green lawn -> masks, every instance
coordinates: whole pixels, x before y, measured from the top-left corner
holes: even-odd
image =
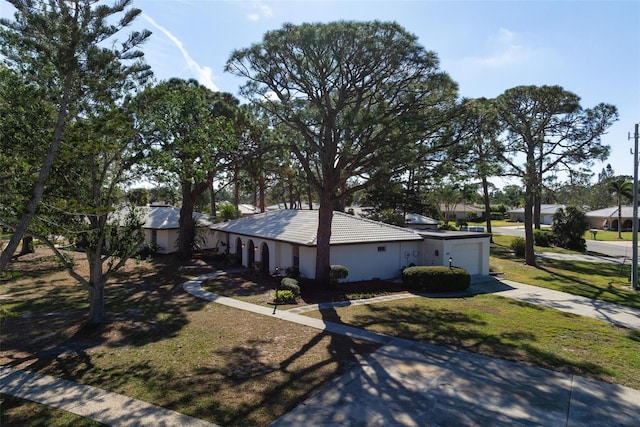
[[[504,278],[522,283],[549,288],[587,297],[629,306],[640,309],[640,292],[631,290],[630,285],[630,266],[612,263],[596,263],[580,261],[567,261],[538,258],[536,267],[525,265],[522,259],[515,259],[510,251],[509,244],[514,237],[495,235],[491,250],[490,267],[493,272],[504,272]],[[542,251],[555,249],[536,247],[536,250]],[[562,252],[572,252],[566,250]]]
[[[390,335],[483,354],[579,375],[640,389],[640,332],[616,326],[600,321],[493,295],[479,295],[465,298],[414,298],[361,306],[350,306],[309,313],[313,317],[320,318]]]

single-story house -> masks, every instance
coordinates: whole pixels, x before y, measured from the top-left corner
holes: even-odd
[[[589,224],[589,228],[594,229],[612,230],[617,231],[619,227],[619,223],[618,207],[610,207],[584,213]],[[621,231],[631,231],[633,226],[633,207],[629,206],[622,206],[620,211],[622,220]]]
[[[542,225],[551,225],[553,221],[553,217],[560,207],[565,210],[566,206],[562,204],[541,204],[540,214],[541,216],[540,220]],[[524,207],[506,210],[510,220],[516,222],[524,222]]]
[[[141,213],[142,227],[145,234],[145,243],[152,244],[157,246],[157,252],[163,254],[172,253],[177,250],[177,243],[179,227],[180,209],[172,206],[162,206],[150,205],[152,206],[140,207]],[[210,249],[216,247],[216,242],[213,238],[213,234],[210,229],[211,223],[206,215],[200,213],[194,212],[193,217],[197,222],[197,232],[199,237],[201,237],[203,245],[202,249]]]
[[[438,209],[442,218],[447,218],[449,222],[455,223],[458,219],[465,219],[469,214],[473,214],[481,220],[485,220],[485,207],[471,204],[459,203],[448,205],[443,203],[439,205]]]
[[[388,279],[399,277],[402,269],[410,265],[449,265],[449,257],[456,257],[452,265],[461,266],[464,259],[472,256],[469,252],[471,247],[465,248],[463,243],[477,242],[483,238],[487,241],[480,245],[481,249],[474,256],[486,256],[486,260],[468,263],[471,274],[489,274],[489,235],[477,233],[448,234],[435,232],[435,236],[426,236],[408,229],[357,217],[346,213],[334,212],[331,237],[331,264],[345,265],[349,271],[348,281],[370,280],[375,278]],[[273,272],[291,267],[298,267],[302,277],[314,277],[317,242],[318,210],[278,210],[211,225],[215,241],[223,241],[229,253],[237,255],[241,264],[248,267],[258,266],[265,271]]]

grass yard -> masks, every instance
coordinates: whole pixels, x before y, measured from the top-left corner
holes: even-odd
[[[109,322],[92,328],[82,325],[87,313],[86,292],[63,272],[55,270],[55,261],[47,257],[35,258],[11,265],[22,273],[18,277],[1,283],[0,292],[3,303],[0,363],[72,380],[119,393],[223,425],[266,425],[298,404],[311,393],[376,349],[376,345],[320,332],[314,329],[198,300],[182,291],[181,283],[211,269],[205,259],[184,268],[171,257],[160,257],[152,263],[131,263],[107,289]],[[0,425],[48,425],[56,410],[2,396]]]
[[[212,260],[202,257],[184,266],[171,256],[159,256],[151,262],[130,262],[107,288],[108,323],[88,328],[84,323],[88,309],[86,292],[58,267],[55,259],[40,251],[12,264],[0,284],[0,341],[0,363],[76,381],[119,393],[226,426],[266,425],[298,404],[309,395],[377,349],[376,345],[241,311],[194,298],[182,291],[182,282],[212,271]],[[640,332],[496,296],[488,295],[465,298],[415,298],[364,306],[339,308],[311,314],[362,328],[591,377],[640,389]],[[508,247],[511,237],[495,236],[491,261],[492,270],[504,271],[506,279],[552,288],[640,308],[640,295],[629,290],[627,273],[615,264],[573,263],[541,259],[539,268],[528,267],[513,257]],[[1,395],[0,425],[7,426],[49,425],[96,425],[61,411]],[[263,305],[271,304],[277,281],[246,275],[232,274],[204,282],[203,287],[209,291]],[[301,304],[356,299],[404,291],[401,285],[379,281],[338,287],[335,291],[302,287]],[[277,306],[281,310],[293,306]]]
[[[321,317],[328,320],[390,335],[483,354],[579,375],[640,389],[640,332],[614,326],[604,322],[493,295],[480,295],[466,298],[414,298],[361,306],[351,306],[307,313],[310,317]]]
[[[630,289],[630,267],[612,263],[598,263],[578,261],[568,261],[538,258],[536,267],[525,265],[521,259],[514,259],[509,244],[514,237],[495,235],[491,250],[490,267],[492,271],[505,272],[504,278],[517,282],[549,288],[587,297],[624,305],[640,309],[640,293]],[[553,250],[552,248],[535,248],[540,251]]]

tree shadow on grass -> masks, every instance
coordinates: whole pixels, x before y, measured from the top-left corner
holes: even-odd
[[[571,264],[562,261],[562,264],[553,263],[548,266],[540,265],[536,268],[551,275],[551,278],[546,278],[540,277],[539,280],[546,282],[554,281],[554,278],[560,278],[562,282],[567,283],[559,285],[559,290],[586,297],[598,300],[607,301],[636,308],[640,308],[640,293],[627,292],[610,285],[606,287],[595,285],[585,280],[578,279],[567,274],[563,274],[560,270],[567,270],[571,271]],[[580,272],[588,276],[602,275],[602,266],[598,264],[593,263],[586,266],[582,263],[580,268]]]
[[[105,287],[106,322],[97,325],[87,324],[88,308],[88,292],[70,278],[66,281],[58,275],[55,281],[42,283],[32,286],[33,295],[22,295],[15,300],[10,314],[2,318],[2,357],[7,365],[25,368],[36,371],[53,369],[64,359],[74,360],[86,369],[76,369],[74,373],[62,372],[65,378],[72,379],[82,376],[87,369],[91,369],[89,353],[105,348],[129,345],[137,346],[175,336],[187,323],[186,311],[202,308],[207,303],[184,295],[179,285],[187,279],[182,265],[173,257],[161,257],[138,268],[130,268],[117,274]]]

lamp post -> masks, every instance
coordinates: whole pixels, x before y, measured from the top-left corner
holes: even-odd
[[[449,265],[450,270],[452,267],[452,258],[451,255],[448,259]]]

